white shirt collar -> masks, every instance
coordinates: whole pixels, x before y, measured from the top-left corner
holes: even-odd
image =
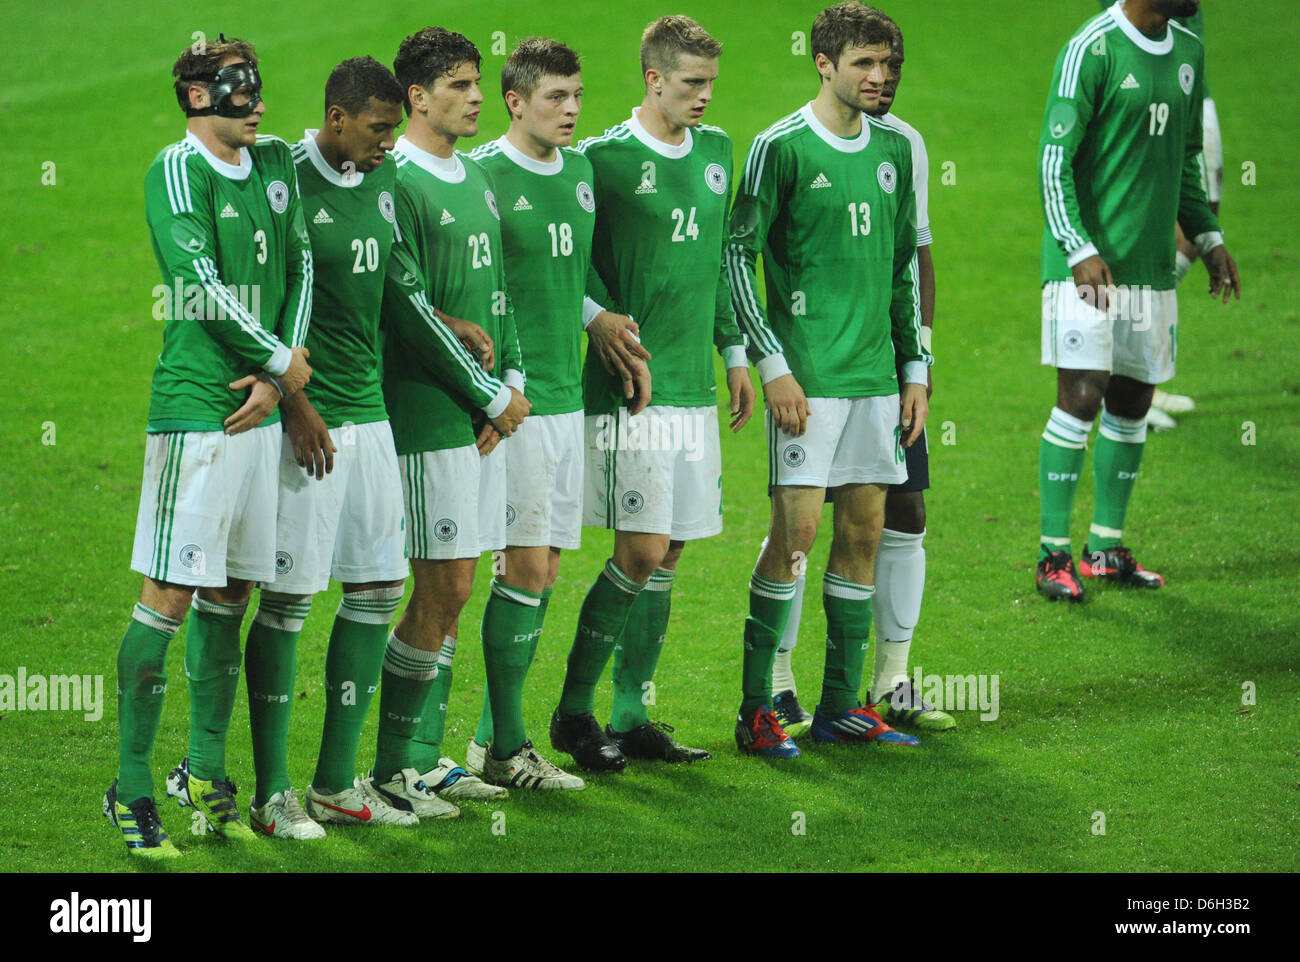
[[[651,135],[641,123],[638,118],[639,106],[633,109],[632,114],[627,123],[632,134],[643,144],[652,150],[667,158],[681,158],[689,155],[693,147],[693,135],[690,127],[684,129],[685,137],[682,143],[678,145],[668,144]]]
[[[1120,28],[1133,43],[1146,52],[1156,55],[1168,54],[1172,49],[1174,44],[1172,27],[1166,24],[1164,37],[1158,40],[1153,40],[1142,33],[1127,17],[1123,12],[1123,0],[1118,0],[1109,8],[1108,12]]]
[[[869,142],[871,136],[869,119],[866,114],[862,115],[860,134],[853,138],[843,138],[830,131],[817,117],[813,109],[812,101],[800,108],[801,114],[811,129],[829,145],[840,152],[849,153],[856,153],[865,149]]]
[[[538,160],[525,154],[512,144],[505,135],[501,135],[495,142],[506,156],[522,168],[534,173],[547,176],[558,174],[563,170],[564,165],[563,152],[557,148],[557,158],[553,161],[547,162]]]
[[[359,186],[363,181],[365,174],[359,171],[353,171],[346,176],[333,168],[323,157],[316,142],[315,137],[319,133],[319,129],[305,129],[302,143],[309,159],[313,166],[327,182],[340,187],[351,188]]]
[[[195,133],[187,130],[185,141],[194,147],[205,159],[215,171],[232,180],[243,180],[248,177],[252,169],[251,153],[242,146],[239,151],[240,162],[237,166],[221,160],[214,155],[203,143]]]
[[[409,160],[439,179],[447,183],[459,183],[465,180],[467,173],[459,155],[454,152],[451,158],[439,157],[413,144],[404,134],[398,139],[394,152],[399,152]]]

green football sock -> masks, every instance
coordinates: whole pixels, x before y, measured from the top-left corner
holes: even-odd
[[[420,772],[425,773],[437,767],[443,755],[442,750],[449,699],[453,678],[453,665],[457,642],[455,636],[445,637],[437,658],[438,671],[429,688],[421,720],[411,740],[410,765]]]
[[[770,581],[753,572],[750,583],[750,612],[744,626],[742,670],[742,694],[741,713],[749,713],[764,705],[771,707],[772,701],[773,664],[778,644],[783,634],[792,606],[796,583],[781,583]]]
[[[1042,436],[1039,455],[1039,478],[1041,525],[1040,559],[1052,550],[1069,549],[1070,516],[1092,422],[1077,419],[1054,406]]]
[[[1144,451],[1147,429],[1145,419],[1120,418],[1103,409],[1094,455],[1094,470],[1096,501],[1087,548],[1099,551],[1114,547],[1120,543],[1127,509]]]
[[[325,670],[326,704],[321,744],[312,785],[319,793],[334,794],[352,787],[356,771],[357,750],[368,707],[379,682],[388,629],[403,594],[403,587],[399,586],[343,594],[329,640]]]
[[[566,673],[559,709],[565,715],[580,715],[594,712],[595,685],[599,682],[616,643],[623,632],[633,604],[642,589],[641,585],[622,572],[610,559],[583,601],[573,646],[568,656]]]
[[[486,746],[491,742],[493,733],[493,719],[490,694],[490,685],[485,682],[484,698],[479,721],[474,738],[475,742],[481,746]],[[540,639],[546,610],[554,588],[544,588],[541,594],[536,617],[536,625],[530,637],[527,666],[530,670],[533,662]]]
[[[185,661],[190,693],[189,767],[192,775],[201,780],[226,779],[226,740],[238,686],[241,659],[240,626],[248,603],[226,604],[204,600],[196,593],[192,601],[192,613],[186,639]]]
[[[615,731],[626,733],[648,722],[647,704],[653,700],[651,692],[655,670],[662,650],[669,619],[674,572],[660,567],[654,572],[632,607],[620,642],[615,650],[613,675],[614,693],[610,724]]]
[[[296,672],[296,650],[298,638],[312,602],[312,596],[279,594],[263,589],[260,595],[258,609],[248,635],[245,648],[245,670],[256,785],[253,804],[263,806],[275,793],[288,790],[291,786],[288,771],[288,741],[293,689]]]
[[[821,698],[818,708],[824,713],[836,714],[859,706],[858,696],[871,635],[873,586],[857,584],[827,571],[824,577],[823,598],[827,622],[826,657]]]
[[[426,771],[413,763],[412,742],[429,702],[429,693],[438,670],[439,653],[412,647],[400,641],[395,634],[389,634],[382,666],[379,727],[373,775],[377,783],[385,783],[403,769],[411,767]]]
[[[540,595],[502,583],[499,579],[494,579],[484,613],[481,631],[485,662],[486,690],[490,695],[494,724],[490,750],[496,759],[508,758],[522,747],[526,737],[522,706],[522,690],[528,667],[533,633],[536,627]]]
[[[166,689],[165,651],[181,624],[177,622],[137,602],[119,648],[117,662],[118,684],[119,756],[117,798],[125,804],[143,797],[153,798],[151,758]]]

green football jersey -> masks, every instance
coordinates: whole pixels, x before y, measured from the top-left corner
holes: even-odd
[[[1204,193],[1204,163],[1202,154],[1203,46],[1186,28],[1170,23],[1158,39],[1140,34],[1117,5],[1088,21],[1069,41],[1057,59],[1040,139],[1039,174],[1046,221],[1042,247],[1042,281],[1072,279],[1070,267],[1096,252],[1106,261],[1117,283],[1166,290],[1175,288],[1175,222],[1204,249],[1222,239]]]
[[[293,146],[304,213],[313,253],[314,271],[311,324],[306,344],[313,373],[306,394],[327,427],[375,422],[387,419],[382,389],[379,320],[386,267],[393,241],[395,217],[396,166],[390,159],[369,173],[342,174],[330,167],[315,144],[316,130],[307,130],[303,139]]]
[[[911,142],[903,133],[864,114],[860,135],[846,140],[826,129],[808,104],[766,129],[750,147],[732,214],[728,267],[737,315],[750,341],[750,352],[766,381],[784,370],[764,360],[780,354],[807,396],[841,398],[887,396],[899,392],[898,367],[903,365],[911,380],[924,380],[924,369],[931,359],[921,346],[916,254],[917,228]],[[765,312],[755,292],[755,261],[762,250],[767,295]]]
[[[497,375],[523,391],[523,367],[504,275],[500,226],[495,196],[487,173],[475,162],[459,152],[447,159],[434,156],[401,137],[393,152],[397,169],[397,231],[385,283],[382,319],[385,330],[383,389],[398,454],[462,447],[475,443],[471,412],[488,406],[502,389],[501,380],[483,371],[444,327],[435,329],[433,309],[480,325],[494,341]]]
[[[687,131],[683,144],[674,146],[658,141],[645,130],[634,111],[631,118],[578,145],[592,165],[597,206],[588,293],[604,307],[632,316],[639,326],[641,341],[654,358],[649,362],[654,405],[701,406],[716,404],[716,388],[710,344],[721,350],[745,344],[734,317],[723,262],[732,160],[732,142],[721,129],[703,124]],[[588,414],[609,413],[624,403],[620,381],[589,353],[584,366],[584,406]]]
[[[164,284],[154,291],[165,316],[162,351],[153,375],[147,431],[222,431],[224,420],[240,407],[245,397],[230,390],[228,384],[260,369],[283,374],[291,361],[290,348],[305,344],[311,310],[312,256],[302,214],[295,169],[288,144],[278,138],[259,135],[254,146],[240,150],[240,164],[232,165],[217,159],[193,133],[160,151],[145,178],[146,215]],[[278,409],[264,423],[278,422]]]
[[[524,155],[504,137],[475,149],[470,155],[488,171],[496,188],[500,210],[506,281],[514,308],[520,346],[528,368],[527,395],[534,415],[562,414],[582,410],[581,347],[583,309],[595,217],[592,164],[577,150],[563,149],[554,163],[544,163]]]
[[[1191,16],[1177,17],[1171,19],[1181,24],[1196,35],[1204,45],[1205,34],[1204,30],[1203,9],[1198,7],[1197,12]],[[1117,5],[1112,0],[1099,0],[1099,4],[1104,10]],[[1203,77],[1203,87],[1206,98],[1211,96],[1208,85],[1208,79]]]

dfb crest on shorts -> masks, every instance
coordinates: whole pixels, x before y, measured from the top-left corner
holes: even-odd
[[[644,497],[640,492],[633,490],[628,490],[623,496],[621,500],[621,505],[624,512],[630,514],[637,514],[643,509],[645,504]]]
[[[1188,63],[1183,63],[1179,68],[1179,80],[1180,86],[1186,95],[1191,95],[1194,82],[1194,70]]]
[[[292,556],[287,552],[278,550],[275,554],[275,571],[277,576],[285,575],[292,571],[294,567],[294,562]]]
[[[1077,330],[1070,330],[1064,335],[1063,342],[1067,350],[1076,351],[1082,347],[1085,339],[1081,332]]]
[[[797,444],[791,444],[786,446],[783,452],[783,460],[786,465],[790,467],[799,467],[806,461],[806,454],[803,448]]]
[[[495,219],[500,220],[500,217],[496,201],[493,193],[490,189],[485,192],[485,200],[488,207]]]
[[[505,516],[506,514],[506,526],[509,527],[516,521],[517,513],[513,505],[507,502]]]
[[[395,221],[395,212],[394,201],[391,193],[385,190],[381,192],[378,198],[378,205],[382,216],[387,222],[392,223]]]
[[[438,541],[443,542],[449,542],[455,539],[458,532],[458,528],[455,522],[448,518],[438,519],[434,526],[434,534]]]
[[[267,186],[267,195],[270,206],[277,213],[284,213],[288,207],[289,195],[287,186],[282,180],[275,180]]]
[[[576,194],[579,204],[586,212],[590,213],[594,211],[595,204],[593,190],[586,181],[582,181],[577,184]]]
[[[708,187],[716,194],[723,194],[727,188],[727,178],[725,170],[722,165],[716,163],[712,163],[706,168],[705,175],[705,180]]]
[[[879,165],[877,171],[877,178],[880,186],[885,193],[892,194],[896,187],[897,175],[896,170],[893,164],[887,161]]]
[[[178,555],[181,564],[186,568],[192,570],[197,570],[202,568],[204,559],[204,553],[201,547],[196,544],[190,543],[180,548]]]

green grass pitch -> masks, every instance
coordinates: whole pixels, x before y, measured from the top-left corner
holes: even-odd
[[[635,763],[621,776],[592,778],[584,793],[467,806],[460,820],[408,830],[332,830],[324,843],[263,842],[243,851],[189,834],[183,812],[163,804],[163,821],[185,853],[178,871],[664,870],[1294,871],[1300,868],[1300,559],[1296,471],[1300,463],[1300,338],[1294,146],[1300,138],[1296,77],[1286,67],[1300,40],[1289,0],[1206,0],[1209,81],[1221,115],[1227,169],[1222,219],[1245,285],[1244,299],[1225,308],[1208,302],[1199,264],[1182,289],[1179,389],[1199,402],[1177,431],[1152,437],[1129,517],[1129,541],[1170,583],[1157,594],[1095,588],[1084,606],[1047,605],[1034,591],[1038,436],[1054,397],[1053,373],[1039,365],[1037,135],[1055,53],[1097,5],[1091,0],[892,0],[885,6],[906,31],[908,60],[896,110],[927,137],[938,297],[927,594],[912,659],[927,672],[998,676],[1001,709],[996,721],[961,712],[958,731],[926,738],[920,751],[808,749],[798,762],[775,766],[739,757],[732,740],[748,575],[767,523],[762,425],[723,439],[726,533],[685,550],[653,713],[715,760],[680,770]],[[7,871],[121,871],[134,868],[98,808],[116,765],[115,653],[140,582],[127,568],[140,480],[148,388],[162,328],[150,316],[157,273],[143,216],[142,178],[153,154],[184,131],[169,85],[169,66],[195,31],[244,35],[259,46],[269,110],[262,129],[293,140],[320,121],[324,77],[339,60],[368,52],[389,63],[402,36],[436,19],[480,44],[487,98],[480,141],[505,129],[496,87],[504,45],[533,33],[561,38],[585,55],[586,102],[578,134],[598,134],[641,100],[637,49],[642,25],[664,12],[690,12],[725,44],[714,103],[704,119],[730,131],[739,164],[754,134],[816,93],[810,58],[794,50],[820,2],[545,4],[501,1],[367,4],[332,1],[233,10],[228,4],[36,4],[10,19],[0,99],[6,139],[0,171],[0,321],[7,333],[0,424],[0,673],[103,675],[104,717],[93,723],[75,712],[0,711],[0,865]],[[530,731],[543,749],[578,608],[612,541],[607,531],[588,531],[583,549],[566,556],[525,702]],[[310,778],[319,737],[325,648],[338,587],[318,599],[301,641],[290,769],[299,787]],[[446,745],[461,760],[482,697],[481,589],[465,611]],[[179,637],[169,651],[169,695],[154,756],[158,782],[183,753],[187,706]],[[797,673],[812,700],[820,677],[824,537],[814,551]],[[252,772],[242,685],[230,742],[231,771],[246,807]],[[1089,467],[1073,522],[1077,544],[1092,508]],[[360,761],[373,757],[373,708]]]

